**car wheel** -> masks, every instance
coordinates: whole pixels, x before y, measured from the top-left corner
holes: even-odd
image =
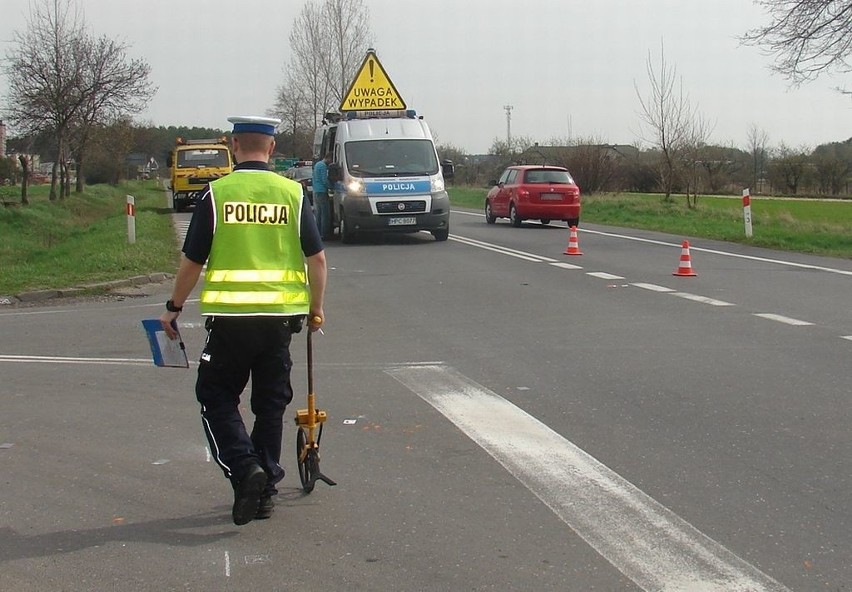
[[[541,219],[540,221],[542,225],[547,225],[552,221],[549,219]]]
[[[567,222],[568,227],[571,228],[569,227],[579,226],[579,218],[575,218],[571,219],[568,219]]]
[[[516,208],[514,204],[510,204],[509,217],[511,224],[515,227],[520,227],[522,222],[521,218],[518,216]]]
[[[495,224],[496,220],[496,216],[493,213],[490,201],[486,199],[485,206],[485,219],[488,224]]]
[[[449,228],[444,228],[442,229],[438,229],[430,231],[434,237],[436,241],[441,242],[447,240],[449,235]]]
[[[341,213],[339,225],[339,230],[341,242],[347,244],[351,244],[355,242],[355,232],[351,230],[342,213]]]

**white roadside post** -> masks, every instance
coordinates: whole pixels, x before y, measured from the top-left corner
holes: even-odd
[[[744,214],[745,234],[746,237],[752,237],[753,234],[750,201],[750,191],[747,187],[742,193],[743,209]]]
[[[135,244],[136,240],[135,213],[135,199],[132,195],[127,195],[126,213],[127,215],[127,226],[128,240],[129,244]]]

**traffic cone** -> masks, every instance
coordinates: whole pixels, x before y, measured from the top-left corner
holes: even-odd
[[[567,255],[581,255],[584,254],[580,251],[578,243],[578,235],[576,226],[573,226],[570,228],[570,232],[568,245],[564,254]]]
[[[689,250],[689,243],[685,239],[682,243],[682,248],[679,266],[673,275],[678,276],[697,276],[697,274],[693,271],[691,263],[691,258]]]

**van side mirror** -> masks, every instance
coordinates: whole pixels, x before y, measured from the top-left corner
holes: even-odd
[[[444,179],[448,180],[453,179],[454,175],[454,165],[452,161],[448,159],[446,159],[441,162],[442,174]]]

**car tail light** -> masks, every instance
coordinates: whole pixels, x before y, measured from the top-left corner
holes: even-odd
[[[517,196],[522,199],[526,199],[529,198],[530,194],[529,190],[528,190],[524,188],[519,188],[517,191]]]

